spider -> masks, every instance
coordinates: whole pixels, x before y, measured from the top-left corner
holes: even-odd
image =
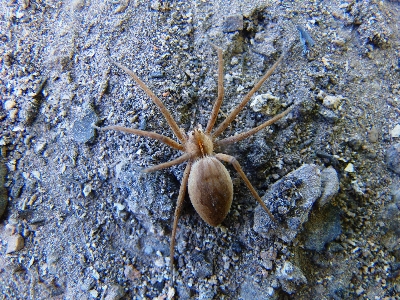
[[[170,269],[173,274],[175,240],[179,217],[181,213],[186,192],[188,190],[189,197],[196,211],[205,222],[214,227],[222,223],[229,211],[233,197],[233,186],[231,178],[226,168],[221,162],[226,162],[231,164],[241,177],[252,194],[273,221],[276,222],[274,217],[262,200],[248,179],[235,157],[222,153],[214,153],[214,148],[238,142],[253,135],[264,128],[274,123],[289,113],[293,107],[289,108],[260,125],[248,131],[227,138],[217,139],[249,101],[253,95],[270,76],[285,56],[282,54],[269,70],[265,73],[255,86],[247,93],[241,102],[225,119],[217,128],[213,130],[224,96],[223,75],[223,52],[221,48],[213,45],[217,52],[218,60],[218,95],[213,107],[205,131],[200,124],[193,130],[186,134],[179,127],[169,111],[162,102],[137,75],[124,66],[117,62],[112,63],[126,72],[137,83],[159,108],[179,142],[158,133],[114,125],[100,128],[96,127],[101,130],[114,130],[155,139],[183,153],[179,158],[144,169],[143,172],[147,173],[156,171],[187,162],[180,188],[174,218],[170,246]]]

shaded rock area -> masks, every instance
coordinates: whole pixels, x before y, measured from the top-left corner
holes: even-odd
[[[299,285],[302,285],[307,283],[307,279],[306,278],[302,272],[298,267],[287,261],[286,261],[283,266],[279,267],[278,266],[276,277],[279,281],[283,290],[289,294],[293,294],[298,288]]]
[[[316,165],[305,165],[290,173],[273,185],[271,187],[265,196],[262,198],[266,205],[279,223],[275,225],[260,205],[256,208],[254,216],[254,224],[253,229],[264,237],[269,238],[276,235],[285,242],[290,242],[295,238],[302,226],[308,219],[308,215],[314,203],[319,197],[321,193],[321,178],[320,171]]]
[[[342,227],[340,221],[340,211],[338,208],[331,205],[327,205],[327,206],[321,209],[316,209],[311,215],[309,221],[305,225],[305,234],[304,232],[305,240],[304,247],[309,250],[322,251],[326,244],[334,240],[339,237],[342,232]]]
[[[389,147],[386,151],[386,163],[388,166],[388,168],[395,172],[395,173],[400,174],[400,142]]]

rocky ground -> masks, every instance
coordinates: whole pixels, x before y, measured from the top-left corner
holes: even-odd
[[[212,0],[182,1],[57,1],[1,0],[0,27],[1,93],[0,234],[0,299],[280,299],[397,299],[400,293],[400,123],[399,119],[400,71],[400,5],[398,1],[216,1]],[[205,126],[217,93],[217,55],[211,43],[223,48],[225,97],[217,123],[221,122],[283,52],[283,62],[222,135],[230,136],[255,127],[290,105],[294,108],[284,119],[242,142],[216,150],[235,156],[256,189],[279,222],[273,224],[231,166],[227,166],[233,180],[234,198],[230,213],[221,226],[214,228],[203,222],[187,199],[180,221],[175,250],[175,285],[169,283],[169,246],[174,210],[184,165],[148,174],[142,173],[140,169],[176,158],[180,154],[157,141],[118,132],[96,130],[91,126],[123,125],[174,137],[161,113],[136,83],[111,61],[117,61],[131,69],[160,97],[181,127],[187,132],[199,123]]]

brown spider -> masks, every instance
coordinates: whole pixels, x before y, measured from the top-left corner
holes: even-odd
[[[124,66],[116,62],[112,62],[130,75],[160,109],[173,132],[180,142],[175,141],[168,137],[152,132],[118,126],[109,126],[97,129],[106,130],[115,130],[155,139],[177,150],[185,153],[176,159],[147,168],[144,172],[152,172],[183,163],[188,162],[183,175],[174,216],[173,229],[170,244],[170,269],[173,274],[174,251],[176,231],[186,192],[187,186],[190,199],[196,211],[205,222],[212,226],[218,226],[225,218],[230,208],[233,197],[233,187],[230,175],[224,166],[220,161],[231,163],[239,174],[254,197],[268,214],[271,219],[275,221],[274,217],[259,196],[246,176],[237,160],[232,156],[221,153],[214,153],[214,147],[235,143],[253,135],[262,129],[274,123],[289,113],[293,109],[291,107],[255,128],[237,135],[218,140],[218,136],[226,129],[248,102],[252,96],[261,86],[276,68],[283,58],[284,53],[280,57],[244,98],[241,102],[214,131],[212,131],[224,97],[223,76],[223,64],[222,49],[215,46],[218,56],[218,96],[214,104],[211,115],[205,130],[199,125],[192,131],[186,134],[181,130],[168,110],[157,96],[131,71]]]

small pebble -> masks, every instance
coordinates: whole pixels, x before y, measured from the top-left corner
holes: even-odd
[[[114,207],[119,211],[121,211],[125,209],[125,206],[123,204],[119,203],[114,203]]]
[[[40,142],[42,143],[37,143],[35,146],[34,151],[35,149],[35,153],[39,154],[44,151],[45,148],[47,144],[46,142]]]
[[[364,293],[364,289],[360,286],[359,286],[356,291],[357,296],[359,296]]]
[[[391,130],[390,134],[391,132],[391,136],[392,138],[396,138],[400,137],[400,124],[398,124]]]
[[[21,250],[24,246],[24,240],[22,236],[18,234],[14,234],[14,235],[8,237],[7,242],[7,247],[6,254],[12,253]]]
[[[99,280],[100,278],[100,274],[97,272],[98,271],[94,269],[92,272],[92,275],[94,279]]]
[[[12,109],[16,106],[16,102],[13,100],[7,100],[4,104],[5,111],[6,109],[7,111]]]
[[[337,108],[342,100],[343,100],[343,96],[339,95],[339,96],[326,95],[324,99],[323,100],[323,105],[328,108],[333,109],[337,109]]]
[[[125,294],[125,291],[123,287],[119,285],[115,284],[112,285],[108,287],[107,293],[104,299],[107,300],[118,300],[123,298]]]
[[[388,168],[395,172],[395,173],[400,174],[400,142],[389,147],[386,151],[386,163],[388,166]]]
[[[230,62],[232,66],[236,65],[240,62],[239,61],[237,57],[233,57],[231,60],[231,62]]]
[[[132,281],[136,280],[141,278],[142,274],[132,265],[126,265],[124,269],[124,274],[126,278]]]
[[[279,281],[281,284],[282,289],[289,294],[293,294],[296,290],[298,285],[299,286],[307,283],[307,280],[300,268],[288,261],[285,261],[283,265],[284,266],[279,267],[276,272],[276,277]]]
[[[83,193],[85,197],[88,197],[89,195],[92,191],[92,185],[90,184],[86,184],[83,189]]]
[[[93,289],[89,291],[90,295],[94,298],[97,298],[98,296],[98,292],[94,289]]]
[[[321,174],[321,182],[322,194],[319,200],[318,201],[319,206],[321,207],[328,203],[338,192],[339,190],[339,179],[336,170],[332,167],[330,166],[322,171]]]
[[[354,167],[355,166],[351,163],[349,163],[344,170],[346,172],[351,173],[355,172]]]
[[[34,177],[38,180],[42,179],[41,178],[40,172],[36,171],[32,171],[32,173],[31,173],[33,176]]]
[[[17,117],[18,113],[18,109],[12,109],[11,111],[10,109],[9,115],[10,119],[15,120]]]
[[[105,180],[108,178],[108,168],[107,166],[103,166],[99,168],[98,171],[98,172],[100,179]]]
[[[173,287],[169,287],[167,297],[168,300],[173,299],[175,295],[175,288]]]
[[[98,117],[96,113],[92,110],[90,110],[82,119],[78,120],[75,121],[72,130],[72,135],[74,140],[80,143],[84,143],[92,141],[94,139],[95,133],[94,128],[91,126],[98,122]]]
[[[375,143],[377,142],[379,137],[379,132],[378,130],[374,125],[368,133],[368,138],[370,142]]]
[[[282,105],[279,98],[269,93],[258,95],[257,96],[253,98],[255,99],[250,103],[250,106],[253,110],[255,112],[261,112],[267,115],[275,115],[281,107]]]

